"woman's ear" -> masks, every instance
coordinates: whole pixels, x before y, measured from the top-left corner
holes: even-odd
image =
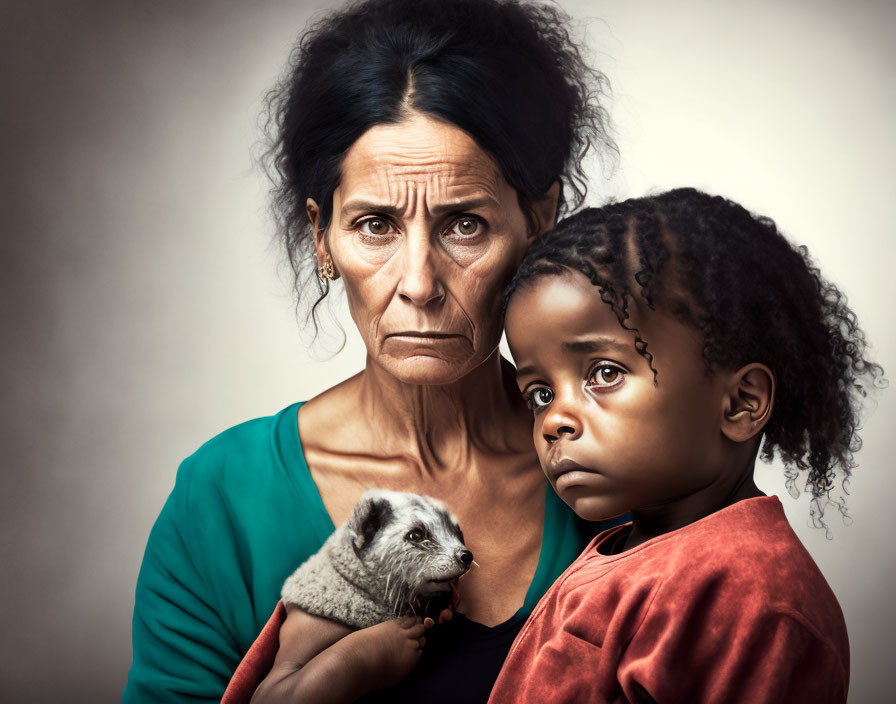
[[[306,213],[313,229],[313,233],[318,266],[323,266],[326,262],[329,256],[326,241],[326,230],[320,227],[320,211],[315,200],[311,198],[307,198],[306,203]]]
[[[775,386],[774,376],[768,367],[760,363],[750,363],[732,373],[723,400],[721,430],[726,437],[735,442],[744,442],[758,435],[770,418],[774,402]]]
[[[555,227],[560,191],[560,181],[555,181],[548,190],[544,198],[532,204],[533,223],[534,227],[530,233],[529,238],[530,242]]]

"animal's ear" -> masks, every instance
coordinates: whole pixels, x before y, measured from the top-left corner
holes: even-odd
[[[352,532],[352,543],[356,553],[360,556],[370,544],[379,530],[388,522],[392,515],[392,508],[390,503],[387,499],[373,495],[364,495],[354,509],[348,525]]]

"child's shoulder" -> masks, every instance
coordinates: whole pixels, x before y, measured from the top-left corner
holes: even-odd
[[[743,500],[673,533],[655,543],[652,558],[667,560],[666,577],[705,574],[717,577],[728,575],[736,581],[750,580],[756,590],[767,586],[774,589],[782,580],[788,581],[800,573],[809,578],[822,577],[815,563],[790,526],[778,498],[771,496]]]
[[[813,559],[789,525],[779,500],[772,496],[744,500],[670,535],[669,540],[657,542],[646,558],[656,566],[661,565],[662,590],[690,593],[694,599],[707,597],[735,601],[744,611],[785,613],[813,624],[833,618],[842,621],[842,613],[833,592]]]
[[[591,592],[585,600],[592,600],[608,590],[642,594],[644,603],[672,598],[698,604],[737,603],[755,615],[761,612],[803,613],[811,620],[829,618],[832,614],[842,618],[837,600],[816,564],[788,523],[779,500],[775,496],[746,499],[675,531],[654,539],[625,552],[610,556],[599,555],[596,550],[585,551],[566,584],[568,590]]]

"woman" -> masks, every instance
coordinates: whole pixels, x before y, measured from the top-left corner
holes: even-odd
[[[320,546],[365,490],[378,486],[440,497],[455,511],[479,566],[461,581],[461,603],[452,622],[432,631],[422,661],[389,697],[390,701],[484,701],[516,631],[542,593],[579,552],[587,537],[546,484],[531,444],[531,418],[497,349],[500,336],[499,295],[533,239],[553,226],[567,186],[581,202],[581,158],[591,142],[606,140],[602,112],[591,89],[603,78],[586,69],[557,9],[502,0],[369,0],[327,17],[304,35],[292,58],[291,70],[271,103],[279,135],[273,152],[280,180],[277,203],[300,295],[312,289],[306,272],[316,272],[321,302],[333,280],[342,279],[352,316],[368,349],[365,370],[309,401],[232,428],[204,445],[181,465],[175,487],[152,531],[138,582],[133,626],[134,657],[124,701],[215,701],[275,606],[283,579]]]

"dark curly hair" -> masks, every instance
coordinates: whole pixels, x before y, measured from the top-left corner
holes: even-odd
[[[306,198],[314,198],[320,209],[322,227],[330,223],[333,193],[339,183],[342,158],[354,142],[373,125],[399,122],[413,111],[443,120],[464,130],[495,159],[508,183],[516,190],[523,210],[531,221],[530,204],[543,198],[553,183],[559,181],[573,207],[581,204],[587,191],[581,160],[592,145],[601,145],[615,153],[605,112],[598,101],[607,85],[604,75],[588,68],[568,31],[569,20],[557,6],[514,0],[365,0],[323,17],[304,32],[291,56],[285,76],[267,98],[267,131],[271,142],[265,158],[274,182],[274,206],[278,227],[294,274],[299,303],[315,290],[319,295],[309,311],[316,330],[315,308],[327,293],[329,284],[314,277],[314,238],[306,214]]]
[[[862,445],[858,435],[860,402],[872,387],[884,387],[883,368],[867,359],[865,337],[841,292],[821,276],[804,246],[794,247],[779,232],[771,219],[753,215],[735,202],[687,187],[579,212],[536,241],[503,295],[504,310],[514,292],[537,278],[573,270],[583,273],[598,289],[602,300],[611,306],[622,327],[633,331],[635,348],[646,358],[658,381],[648,343],[629,322],[629,307],[635,296],[701,331],[703,338],[703,356],[708,370],[735,369],[754,361],[769,366],[777,381],[773,414],[765,427],[761,458],[769,462],[777,453],[785,464],[788,490],[796,497],[799,472],[807,471],[806,489],[812,491],[811,513],[816,526],[823,526],[824,497],[830,500],[839,468],[845,484],[854,467],[853,454]],[[833,500],[842,513],[847,513],[843,498]]]

